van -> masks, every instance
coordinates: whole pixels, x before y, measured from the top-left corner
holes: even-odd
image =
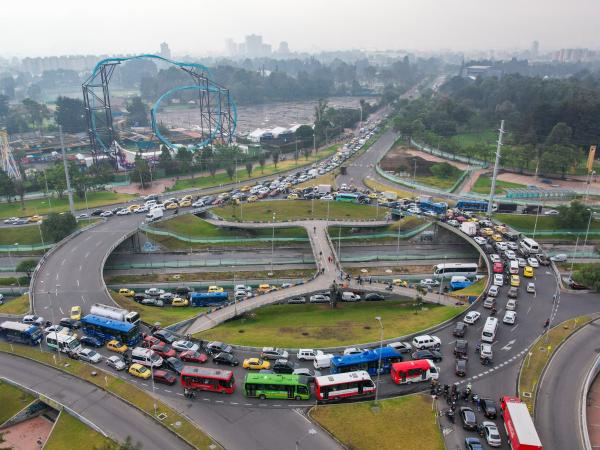
[[[320,354],[316,354],[313,363],[314,368],[317,369],[330,368],[331,364],[331,359],[335,356],[332,354],[326,354],[322,353]]]
[[[413,338],[412,345],[416,350],[435,348],[441,348],[441,341],[438,337],[434,336],[426,335],[421,335]]]
[[[352,292],[347,291],[342,293],[342,297],[341,299],[342,301],[351,302],[360,301],[361,299],[361,297],[359,295],[355,294]]]
[[[83,348],[79,342],[76,337],[71,335],[53,332],[50,332],[46,337],[46,344],[49,348],[65,353],[77,353]]]
[[[498,319],[494,317],[488,317],[484,326],[482,333],[481,341],[484,342],[492,343],[495,339],[496,334],[498,326]]]
[[[163,359],[150,349],[139,347],[134,348],[131,357],[132,363],[138,363],[150,367],[160,367],[163,363]]]
[[[519,248],[524,255],[527,255],[536,254],[540,252],[540,248],[538,243],[532,239],[528,238],[524,238],[519,244]]]
[[[514,259],[512,259],[511,261],[510,259],[509,270],[510,274],[518,274],[519,272],[519,267],[518,260]]]
[[[312,349],[299,349],[297,353],[297,359],[301,361],[308,360],[314,360],[317,355],[318,354],[322,354],[322,352],[318,352]]]

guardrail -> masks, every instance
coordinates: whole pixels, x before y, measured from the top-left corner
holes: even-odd
[[[583,386],[580,401],[581,409],[580,414],[581,422],[580,420],[581,427],[580,431],[583,439],[585,450],[592,450],[591,442],[590,441],[587,423],[587,397],[591,386],[600,372],[600,355],[598,355],[595,360],[590,371],[587,376]]]

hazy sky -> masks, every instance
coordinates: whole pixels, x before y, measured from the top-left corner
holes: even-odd
[[[355,48],[372,49],[456,50],[529,48],[532,40],[540,40],[541,51],[565,47],[583,47],[598,48],[598,18],[600,14],[600,0],[296,0],[104,0],[91,2],[86,0],[4,0],[0,17],[0,53],[4,55],[29,56],[68,54],[107,54],[157,51],[160,42],[167,41],[175,54],[202,54],[223,52],[225,39],[230,37],[239,42],[248,33],[262,34],[265,41],[276,47],[281,40],[287,40],[291,50],[312,51]]]

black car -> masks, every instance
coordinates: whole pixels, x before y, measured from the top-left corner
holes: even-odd
[[[456,323],[452,334],[456,337],[464,337],[467,329],[467,325],[464,322],[460,321]]]
[[[496,403],[492,399],[486,398],[481,398],[480,401],[480,406],[486,418],[491,419],[496,419],[497,417],[497,408]]]
[[[292,374],[294,371],[294,365],[287,360],[283,359],[278,359],[271,365],[271,369],[276,373],[281,374]]]
[[[81,344],[93,347],[98,348],[103,346],[103,343],[98,339],[94,337],[90,336],[84,336],[79,339],[79,341]]]
[[[455,367],[455,374],[458,376],[462,377],[466,376],[466,372],[467,360],[460,358],[456,360]]]
[[[477,429],[477,423],[476,416],[473,410],[469,407],[461,407],[459,411],[460,418],[461,418],[464,429],[468,430],[473,431]]]
[[[483,446],[478,438],[471,437],[467,437],[466,439],[465,437],[465,445],[467,450],[483,450]]]
[[[239,361],[230,353],[221,352],[221,353],[216,354],[213,358],[213,362],[216,364],[226,364],[232,366],[237,366],[239,365]]]
[[[176,341],[180,339],[178,336],[171,332],[167,330],[163,329],[154,331],[153,336],[168,344],[171,344]]]
[[[468,341],[467,341],[463,339],[458,339],[455,343],[454,354],[456,357],[461,358],[468,358]]]
[[[141,293],[135,293],[133,297],[134,301],[138,302],[139,303],[143,301],[143,300],[147,298],[145,294]]]
[[[232,353],[233,350],[231,346],[217,341],[213,341],[208,343],[206,349],[208,354],[214,355],[220,353]]]
[[[385,300],[385,298],[382,294],[376,293],[370,293],[365,296],[365,301],[381,301]]]
[[[181,370],[182,371],[185,364],[179,359],[174,357],[170,357],[163,361],[163,363],[164,367],[173,371],[177,373],[177,374],[181,374]]]
[[[89,215],[94,216],[100,216],[104,211],[100,209],[97,209],[95,210]]]
[[[181,297],[188,297],[190,293],[190,288],[185,286],[180,286],[175,289],[175,294]]]
[[[59,325],[70,329],[77,329],[81,328],[81,323],[80,321],[69,318],[62,318],[59,323]]]
[[[436,350],[419,350],[412,353],[411,357],[416,360],[417,359],[429,359],[435,362],[437,362],[441,361],[443,357],[441,353],[442,352],[440,352]]]

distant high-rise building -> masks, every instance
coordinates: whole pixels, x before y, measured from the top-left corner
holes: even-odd
[[[533,57],[537,57],[539,53],[539,42],[536,40],[535,39],[532,43],[531,48],[531,56]]]
[[[167,43],[166,42],[162,42],[160,45],[160,56],[167,59],[171,59],[171,52],[169,47]]]
[[[262,36],[253,34],[245,37],[245,51],[248,57],[255,57],[262,56],[264,51],[262,39]]]
[[[238,46],[233,39],[229,38],[225,41],[226,52],[228,56],[233,56],[237,55],[238,51]]]
[[[281,55],[286,55],[290,53],[289,47],[287,42],[285,41],[281,41],[278,48],[278,53]]]

